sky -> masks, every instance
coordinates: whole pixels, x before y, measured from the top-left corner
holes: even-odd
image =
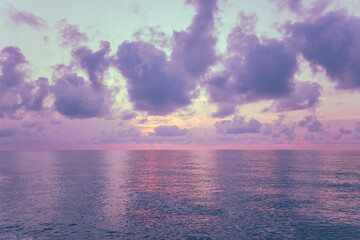
[[[226,0],[121,0],[94,1],[0,0],[0,130],[0,150],[75,149],[360,149],[360,12],[360,2],[356,0],[261,0],[248,1]]]

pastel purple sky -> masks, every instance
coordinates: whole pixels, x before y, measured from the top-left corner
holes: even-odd
[[[13,149],[174,149],[219,148],[260,149],[358,149],[360,145],[360,27],[359,0],[317,0],[257,0],[249,2],[232,0],[159,0],[89,1],[3,0],[0,4],[1,13],[0,68],[0,150]]]

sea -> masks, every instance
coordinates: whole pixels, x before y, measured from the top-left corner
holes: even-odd
[[[244,150],[184,151],[173,151],[146,150],[142,151],[0,151],[0,239],[217,239],[360,239],[360,151],[250,151]]]

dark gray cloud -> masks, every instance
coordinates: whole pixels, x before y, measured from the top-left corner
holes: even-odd
[[[232,31],[228,39],[228,53],[230,57],[225,60],[225,71],[219,73],[207,82],[207,89],[210,95],[210,101],[218,104],[218,112],[213,115],[221,118],[232,113],[230,103],[234,106],[266,99],[277,99],[287,97],[294,89],[293,76],[297,68],[296,54],[288,51],[284,43],[274,39],[264,39],[260,40],[253,31],[251,25],[255,17],[251,18],[242,14],[241,19],[242,23]],[[222,109],[223,105],[227,107],[225,110]]]
[[[350,129],[346,129],[343,127],[342,126],[339,130],[340,133],[345,134],[352,134],[352,131]]]
[[[205,73],[208,68],[211,64],[215,63],[216,59],[214,47],[216,40],[212,35],[213,27],[213,14],[216,9],[216,0],[206,1],[203,0],[194,2],[188,1],[196,6],[197,13],[187,31],[175,32],[173,36],[171,60],[168,60],[165,52],[156,48],[152,44],[140,41],[134,42],[123,42],[119,47],[117,53],[116,65],[121,72],[127,79],[130,100],[133,104],[135,109],[141,111],[146,111],[151,115],[165,115],[190,104],[191,100],[194,96],[194,90],[199,76]]]
[[[292,43],[314,67],[319,66],[323,67],[330,78],[337,83],[337,88],[344,89],[360,89],[360,72],[359,68],[360,62],[360,19],[356,17],[350,16],[344,11],[337,11],[331,12],[313,21],[311,20],[288,25],[287,29],[291,35],[291,39]]]
[[[87,34],[79,31],[78,26],[76,25],[69,24],[66,19],[62,19],[57,25],[57,27],[61,36],[62,42],[61,46],[66,46],[75,47],[84,42],[86,42],[89,40]]]
[[[182,136],[186,134],[187,133],[187,129],[180,129],[178,126],[174,125],[160,125],[162,126],[155,127],[153,132],[149,133],[149,137],[150,136],[169,137]]]
[[[38,29],[45,27],[46,25],[45,21],[41,18],[33,14],[28,12],[22,11],[16,9],[12,6],[11,6],[7,9],[6,10],[10,18],[15,24],[19,25],[23,24],[33,28]]]
[[[233,134],[257,133],[259,133],[262,126],[262,124],[257,120],[253,118],[251,119],[247,122],[244,117],[236,116],[234,116],[233,120],[227,120],[216,122],[215,125],[214,125],[218,133]]]
[[[73,51],[73,61],[71,66],[58,66],[55,75],[59,75],[54,80],[55,84],[51,87],[51,91],[54,95],[55,98],[54,105],[57,111],[63,115],[72,118],[80,118],[80,119],[96,117],[103,117],[109,114],[113,101],[111,98],[111,92],[109,88],[103,84],[104,72],[109,68],[109,61],[108,54],[110,50],[109,43],[105,42],[101,42],[100,50],[93,52],[86,47],[81,47]],[[89,78],[88,81],[77,74],[73,73],[76,68],[76,65],[85,70]]]
[[[0,63],[1,74],[0,77],[0,117],[4,117],[7,116],[11,118],[22,118],[27,111],[38,111],[42,109],[44,100],[48,94],[48,80],[45,78],[40,78],[35,81],[24,81],[28,77],[25,70],[22,67],[27,61],[19,48],[10,46],[9,46],[2,49],[0,53],[1,58]],[[26,111],[19,111],[24,110]]]

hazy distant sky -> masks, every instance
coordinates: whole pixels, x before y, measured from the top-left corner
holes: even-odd
[[[358,149],[360,145],[360,13],[360,2],[356,0],[337,1],[325,0],[259,0],[249,1],[227,0],[146,0],[62,1],[34,0],[0,0],[1,17],[0,28],[0,149],[120,149],[177,148],[306,149],[311,148]]]

